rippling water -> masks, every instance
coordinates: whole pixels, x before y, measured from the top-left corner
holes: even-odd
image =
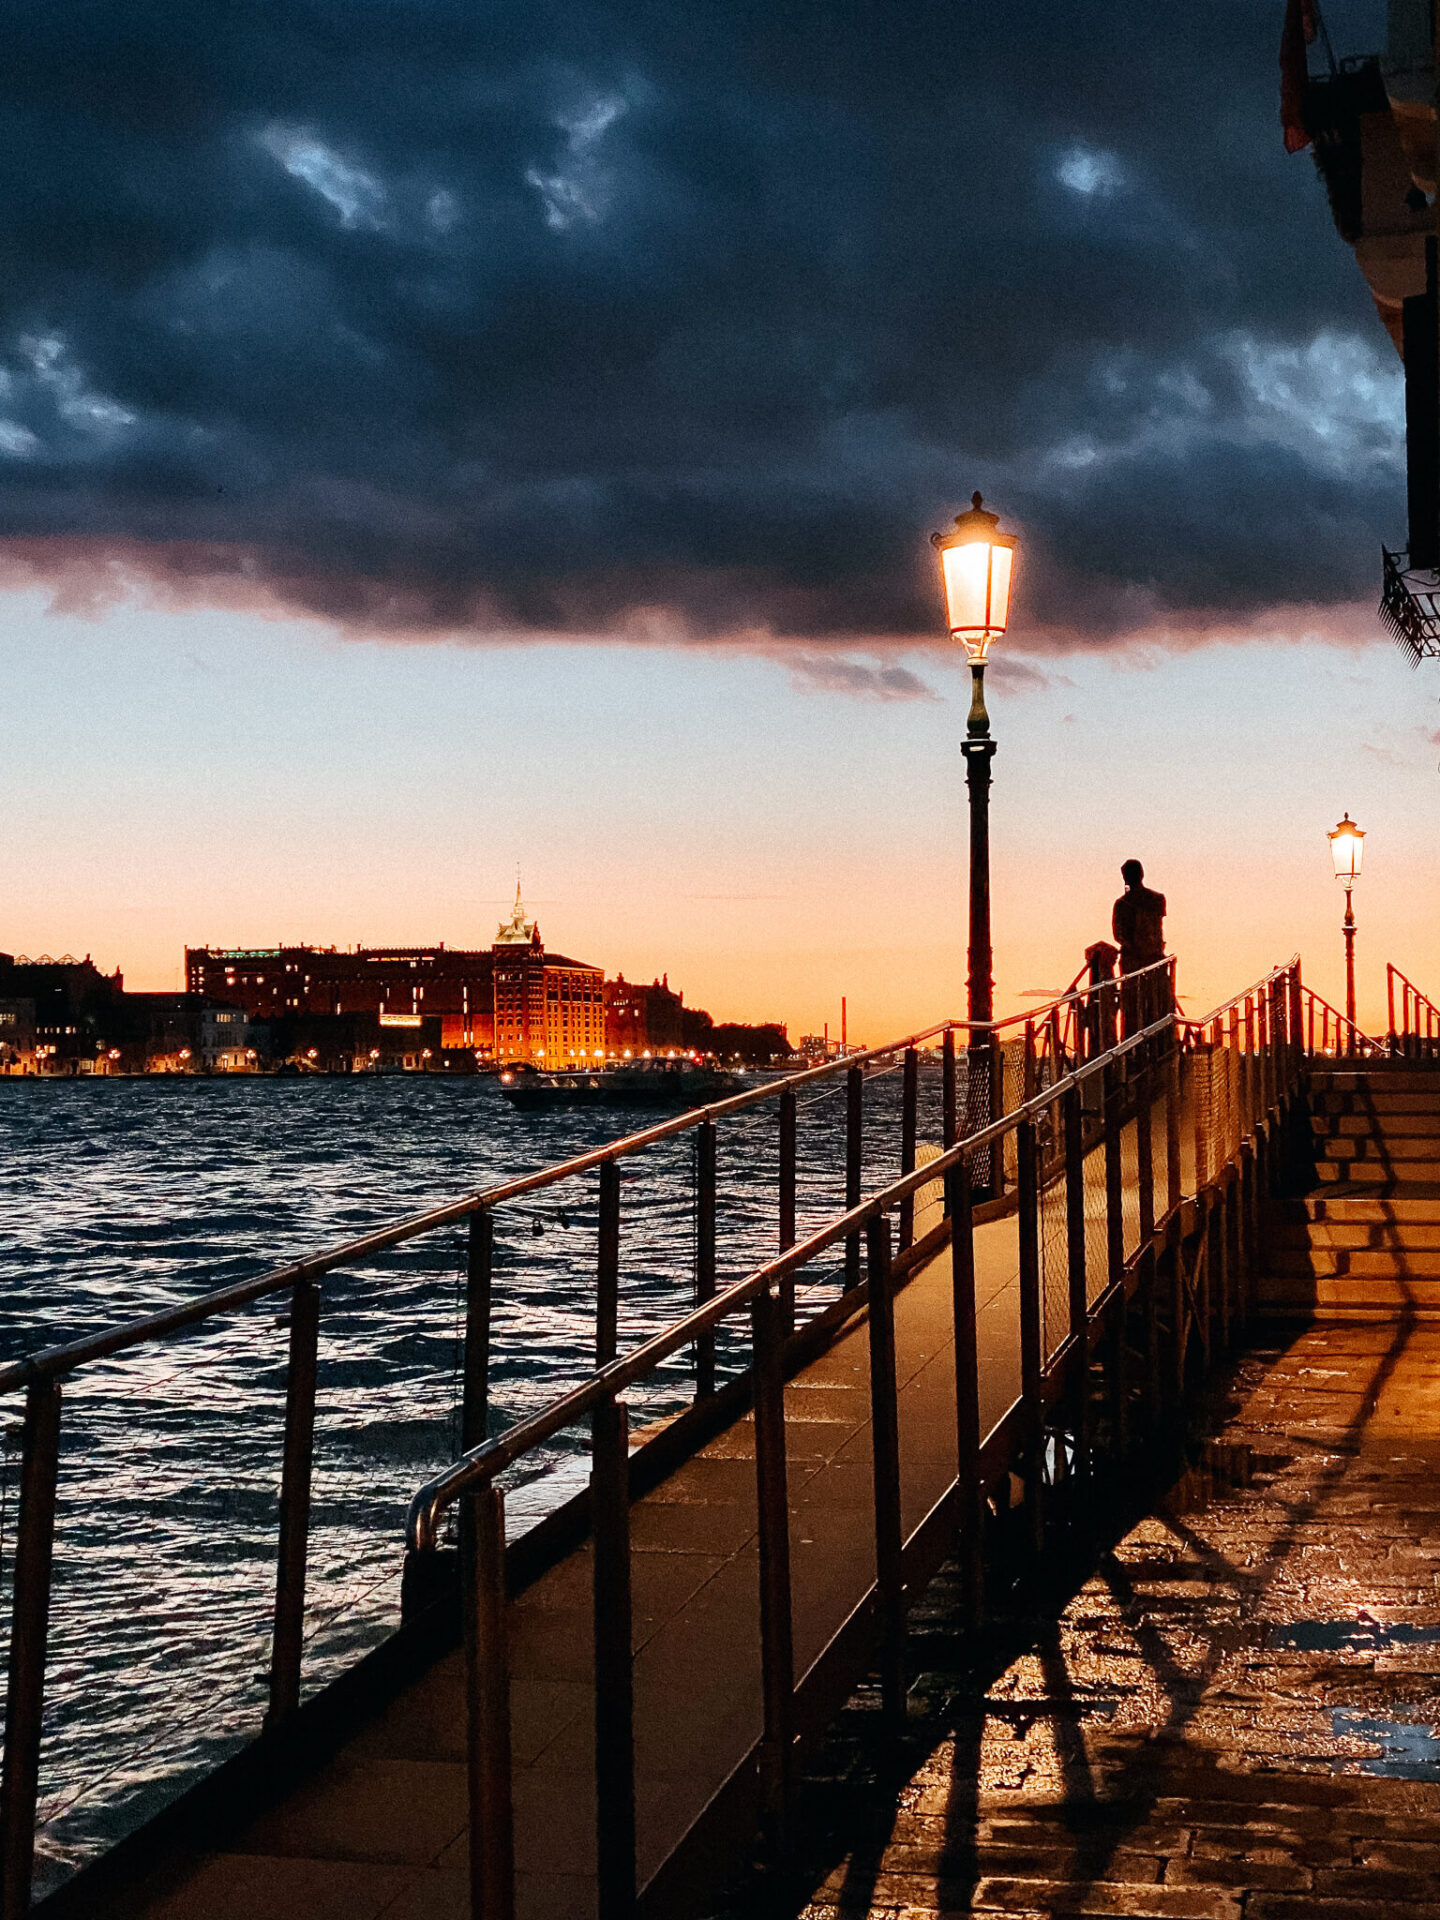
[[[85,1369],[66,1383],[43,1768],[38,1891],[133,1826],[258,1731],[267,1687],[286,1347],[280,1297]],[[584,1111],[520,1117],[486,1077],[0,1081],[0,1359],[9,1359],[158,1309],[472,1189],[569,1157],[644,1122],[642,1116]],[[417,1485],[457,1450],[463,1233],[454,1226],[328,1278],[324,1286],[307,1609],[306,1691],[314,1690],[397,1623],[404,1512]],[[492,1431],[536,1409],[584,1375],[593,1351],[596,1178],[591,1174],[499,1211],[496,1226]],[[693,1135],[626,1161],[622,1193],[621,1349],[670,1322],[690,1303],[694,1270]],[[721,1126],[718,1146],[720,1283],[734,1280],[776,1251],[776,1117],[773,1103]],[[835,1082],[801,1102],[799,1209],[801,1235],[838,1211],[843,1192],[843,1087]],[[582,1472],[578,1432],[520,1477],[512,1527],[549,1510]],[[866,1188],[898,1168],[898,1074],[866,1082]],[[0,1403],[6,1429],[0,1538],[0,1634],[8,1640],[21,1398]],[[631,1415],[637,1421],[675,1408],[691,1389],[679,1359]],[[938,1138],[939,1072],[922,1064],[920,1137]],[[833,1291],[833,1267],[814,1297]]]

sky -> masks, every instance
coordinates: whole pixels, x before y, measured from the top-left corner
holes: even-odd
[[[1206,9],[709,0],[706,7],[396,0],[192,10],[154,0],[55,7],[16,0],[0,86],[0,658],[1,948],[90,953],[138,986],[175,986],[184,943],[489,941],[520,871],[547,944],[635,977],[661,973],[718,1016],[839,1025],[873,1042],[962,1004],[964,675],[944,644],[930,535],[980,487],[1021,543],[1013,621],[992,669],[996,979],[1002,1009],[1073,977],[1133,854],[1168,896],[1182,990],[1198,1012],[1297,949],[1315,986],[1340,994],[1340,909],[1323,836],[1346,807],[1371,834],[1360,891],[1361,1014],[1378,1021],[1387,958],[1434,990],[1438,687],[1382,641],[1375,616],[1380,542],[1404,539],[1401,371],[1307,157],[1285,155],[1278,126],[1279,4],[1224,0]],[[1339,53],[1381,45],[1383,7],[1327,7]]]

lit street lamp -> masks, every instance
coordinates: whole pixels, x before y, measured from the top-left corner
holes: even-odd
[[[1346,1016],[1350,1025],[1352,1045],[1356,1022],[1354,951],[1355,921],[1353,910],[1353,887],[1362,870],[1364,832],[1351,820],[1347,812],[1335,829],[1328,833],[1335,875],[1346,891],[1346,906],[1342,926],[1345,942],[1346,964]]]
[[[984,702],[983,677],[990,644],[1006,631],[1016,538],[998,531],[998,515],[986,511],[977,490],[970,510],[957,516],[953,533],[931,535],[939,555],[950,636],[964,644],[972,675],[972,698],[962,750],[966,765],[970,827],[969,921],[967,1014],[971,1025],[968,1058],[967,1117],[971,1127],[985,1124],[992,1116],[990,1090],[993,1035],[977,1033],[977,1024],[993,1020],[993,961],[990,921],[988,810],[992,760],[996,750]]]

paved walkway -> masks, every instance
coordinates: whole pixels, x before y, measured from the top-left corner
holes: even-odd
[[[854,1737],[831,1748],[834,1778],[817,1791],[845,1850],[802,1908],[806,1920],[929,1920],[930,1915],[1131,1915],[1173,1920],[1440,1920],[1440,1329],[1397,1326],[1317,1328],[1253,1354],[1241,1364],[1210,1475],[1194,1475],[1118,1545],[1055,1623],[1031,1622],[1031,1649],[987,1685],[957,1670],[943,1575],[920,1612],[915,1653],[922,1667],[900,1783],[878,1781],[862,1696],[847,1715]]]

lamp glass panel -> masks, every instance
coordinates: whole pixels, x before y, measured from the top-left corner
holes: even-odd
[[[943,548],[941,553],[949,629],[952,633],[983,632],[986,626],[986,606],[990,551],[988,543],[974,542]]]
[[[1013,560],[1013,548],[997,545],[992,550],[989,626],[993,633],[1002,634],[1007,627]]]
[[[1344,824],[1329,835],[1336,877],[1343,880],[1358,878],[1361,872],[1363,856],[1363,833],[1349,824]]]

